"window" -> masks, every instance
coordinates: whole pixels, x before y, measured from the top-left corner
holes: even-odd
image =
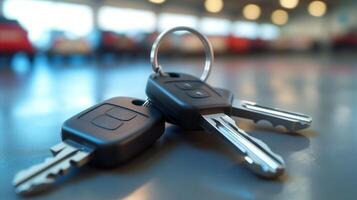
[[[18,20],[29,33],[30,40],[37,44],[39,47],[49,39],[49,32],[53,30],[57,30],[65,32],[69,37],[80,37],[88,35],[91,31],[93,27],[93,14],[89,6],[69,3],[63,3],[35,0],[6,0],[4,3],[4,13],[5,17]]]
[[[93,15],[92,11],[90,7],[85,5],[72,4],[68,3],[52,3],[53,14],[52,12],[53,27],[54,29],[61,30],[79,37],[88,35],[92,31],[93,27]]]
[[[243,22],[239,21],[234,23],[234,27],[233,34],[236,36],[250,39],[254,39],[258,38],[259,32],[259,28],[257,23],[253,22]]]
[[[278,38],[280,33],[280,29],[276,26],[272,24],[261,24],[259,28],[259,38],[266,40],[274,40]]]
[[[154,13],[150,11],[138,10],[135,9],[117,8],[107,6],[103,6],[99,11],[99,25],[102,29],[107,30],[114,31],[120,33],[130,33],[145,32],[149,33],[154,31],[156,26],[156,18]]]
[[[198,22],[198,18],[194,16],[178,14],[164,13],[163,13],[159,16],[158,23],[159,31],[161,31],[177,26],[186,26],[194,28],[197,28]]]
[[[200,28],[203,33],[209,35],[217,35],[226,36],[230,34],[231,30],[231,24],[232,24],[228,19],[210,18],[206,17],[201,19]]]

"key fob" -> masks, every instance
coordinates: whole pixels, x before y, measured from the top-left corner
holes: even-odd
[[[199,124],[197,123],[200,119],[202,114],[217,113],[230,113],[231,104],[230,100],[226,98],[220,93],[204,82],[193,76],[181,73],[168,73],[170,76],[162,76],[158,74],[152,74],[149,78],[147,83],[146,92],[147,95],[153,103],[165,116],[167,121],[180,126],[186,129],[201,129]]]
[[[113,167],[127,160],[142,151],[153,143],[163,134],[165,126],[165,122],[160,112],[152,106],[146,107],[142,106],[144,101],[136,99],[124,97],[116,97],[108,100],[92,107],[78,114],[64,122],[62,129],[62,140],[73,140],[94,147],[93,158],[90,162],[90,164],[101,167]]]
[[[222,97],[227,99],[229,102],[233,102],[234,98],[234,97],[233,93],[229,90],[221,88],[214,88],[215,91],[221,95],[219,96],[223,96]]]

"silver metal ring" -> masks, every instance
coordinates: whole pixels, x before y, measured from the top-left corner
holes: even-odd
[[[167,30],[163,32],[158,36],[153,44],[150,55],[151,65],[152,63],[152,69],[153,69],[155,73],[159,73],[161,75],[165,76],[166,74],[163,70],[161,66],[158,62],[158,53],[160,44],[165,36],[171,33],[178,31],[187,31],[195,35],[200,39],[203,44],[206,58],[205,59],[205,63],[204,70],[200,78],[202,81],[206,81],[211,71],[211,68],[214,61],[214,54],[212,46],[207,37],[202,34],[196,30],[192,28],[183,26],[179,26]]]

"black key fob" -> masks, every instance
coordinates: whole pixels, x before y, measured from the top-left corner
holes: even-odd
[[[160,112],[152,106],[146,107],[142,105],[145,101],[136,99],[124,97],[116,97],[108,100],[92,107],[80,113],[65,121],[62,128],[62,140],[73,140],[77,142],[95,147],[94,155],[91,164],[102,167],[113,167],[120,163],[125,161],[137,154],[152,144],[163,134],[165,126],[165,122]]]

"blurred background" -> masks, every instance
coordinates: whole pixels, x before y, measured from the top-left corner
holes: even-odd
[[[356,2],[352,0],[341,0],[337,1],[329,0],[315,1],[307,0],[190,0],[56,0],[1,0],[0,5],[0,54],[7,62],[11,62],[14,57],[20,53],[24,54],[32,64],[38,55],[44,55],[50,60],[56,57],[66,58],[75,56],[102,58],[108,56],[128,56],[134,59],[138,57],[147,57],[152,43],[159,32],[174,26],[183,25],[195,28],[208,36],[212,42],[217,55],[232,56],[244,54],[271,53],[300,53],[323,52],[334,53],[342,51],[356,51],[357,41],[357,25]],[[201,52],[200,42],[190,35],[171,36],[162,47],[161,54],[169,56],[174,53],[181,52],[193,56]]]
[[[279,182],[262,181],[238,165],[230,149],[212,137],[201,133],[184,135],[182,130],[169,127],[162,139],[159,148],[154,148],[133,164],[129,164],[120,171],[99,172],[93,169],[83,173],[82,178],[91,172],[96,175],[80,181],[71,182],[50,195],[54,199],[88,199],[80,191],[88,192],[90,198],[115,199],[138,195],[138,199],[169,199],[173,197],[192,198],[192,194],[199,195],[201,199],[289,199],[294,195],[300,199],[355,199],[356,172],[357,154],[355,147],[357,124],[357,0],[0,0],[0,169],[2,176],[0,190],[7,199],[13,199],[15,195],[10,183],[15,172],[43,160],[49,153],[48,148],[60,141],[60,132],[63,121],[94,104],[114,96],[130,96],[146,99],[145,88],[147,78],[152,72],[149,56],[152,43],[160,32],[171,27],[183,25],[193,27],[207,36],[213,45],[216,57],[212,73],[208,80],[212,86],[230,89],[239,98],[259,102],[266,105],[305,113],[313,117],[312,127],[300,134],[286,134],[269,130],[256,129],[240,120],[239,125],[256,137],[263,140],[284,158],[287,164],[288,180]],[[183,72],[200,76],[204,62],[201,42],[192,35],[181,33],[168,36],[160,47],[159,59],[166,71]],[[109,183],[104,187],[97,187],[104,183]],[[181,170],[172,170],[179,165]]]

